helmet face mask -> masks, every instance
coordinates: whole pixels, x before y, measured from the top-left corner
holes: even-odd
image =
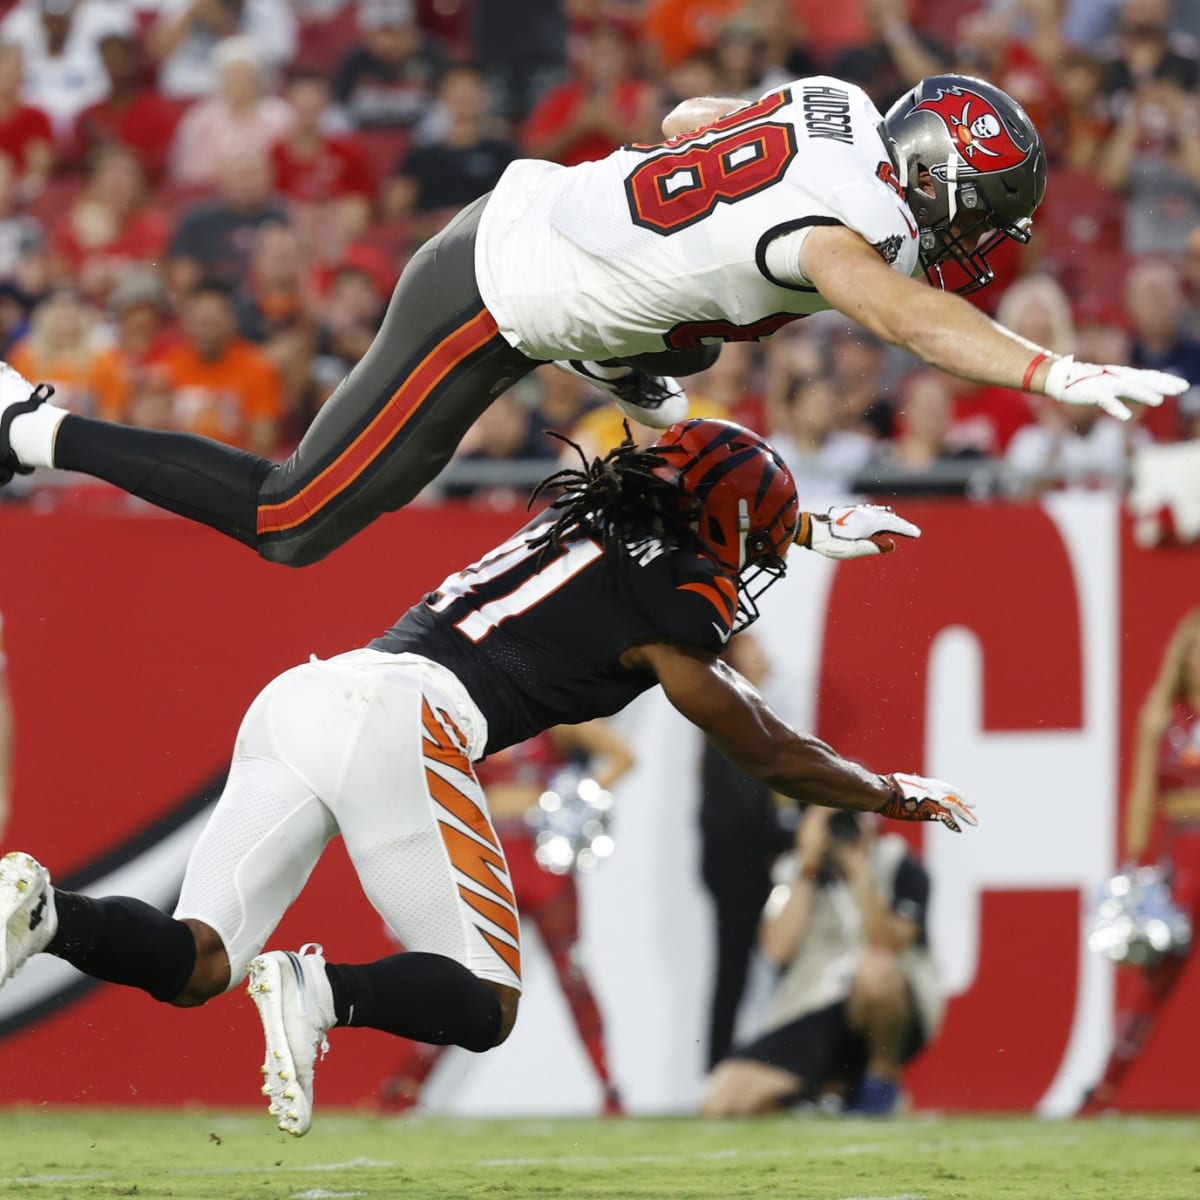
[[[975,291],[993,281],[987,255],[1006,238],[1027,244],[1032,232],[1032,215],[1046,191],[1046,157],[1039,134],[1021,107],[1001,90],[983,81],[960,75],[939,75],[922,81],[888,110],[881,131],[893,157],[901,186],[918,225],[920,259],[928,281],[945,289],[944,266],[951,263],[967,280],[953,288],[960,293]]]
[[[739,633],[759,616],[756,600],[786,571],[786,556],[799,522],[799,505],[792,476],[776,452],[758,435],[729,421],[695,418],[670,427],[652,449],[664,463],[654,472],[677,483],[691,504],[695,531],[704,552],[735,580],[739,602],[732,629]]]

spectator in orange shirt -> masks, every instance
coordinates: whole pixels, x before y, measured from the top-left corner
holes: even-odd
[[[138,154],[131,148],[111,143],[98,152],[86,186],[51,230],[57,276],[75,281],[86,297],[102,304],[119,275],[132,264],[160,259],[170,235],[170,223],[165,214],[148,203],[146,181]]]
[[[523,132],[525,150],[528,156],[550,160],[569,166],[605,157],[626,142],[642,139],[657,141],[662,137],[656,129],[644,130],[646,85],[633,76],[631,48],[622,27],[612,23],[599,23],[585,36],[580,38],[574,49],[572,79],[546,93],[531,113]]]
[[[236,312],[230,292],[220,283],[206,282],[197,287],[182,305],[182,341],[162,356],[162,366],[171,389],[171,428],[206,436],[266,457],[276,454],[279,444],[279,427],[284,408],[279,372],[262,351],[236,333]]]
[[[721,25],[741,6],[742,0],[651,0],[644,23],[644,36],[654,49],[659,65],[668,70],[696,53],[713,49]]]
[[[109,312],[115,323],[116,342],[95,355],[91,373],[91,389],[96,399],[98,415],[105,419],[130,424],[161,424],[161,420],[149,420],[136,402],[146,374],[152,371],[162,371],[161,360],[170,343],[169,312],[165,283],[156,267],[146,264],[126,271],[111,291],[109,298]]]
[[[56,388],[54,402],[79,414],[93,416],[95,411],[95,398],[91,390],[90,373],[99,340],[94,311],[84,303],[75,289],[68,285],[58,285],[38,306],[33,313],[29,332],[11,352],[8,361],[17,371],[25,371]]]

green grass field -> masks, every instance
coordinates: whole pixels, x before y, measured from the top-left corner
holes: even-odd
[[[909,1119],[885,1122],[794,1117],[724,1124],[685,1119],[483,1121],[320,1114],[310,1135],[297,1141],[273,1131],[266,1117],[200,1112],[178,1114],[0,1111],[0,1195],[7,1200],[75,1200],[135,1196],[149,1200],[424,1200],[481,1197],[561,1197],[565,1200],[753,1197],[765,1200],[1039,1200],[1121,1198],[1136,1200],[1196,1200],[1200,1195],[1200,1121],[1180,1119],[1107,1119],[1091,1122],[1038,1122],[1022,1119]]]

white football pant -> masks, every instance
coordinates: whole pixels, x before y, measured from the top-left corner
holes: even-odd
[[[277,677],[254,699],[241,724],[225,790],[191,853],[175,917],[197,919],[217,930],[229,954],[232,987],[238,983],[304,885],[328,842],[340,832],[367,898],[405,949],[441,954],[460,962],[480,978],[520,989],[519,923],[506,861],[470,763],[484,751],[487,723],[452,671],[418,656],[361,649],[324,661],[314,659]]]

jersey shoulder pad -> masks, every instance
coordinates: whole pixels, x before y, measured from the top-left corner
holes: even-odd
[[[693,550],[676,550],[668,552],[646,566],[645,574],[646,587],[640,590],[640,604],[651,628],[666,639],[703,648],[719,654],[728,644],[738,606],[736,581],[709,558]]]

